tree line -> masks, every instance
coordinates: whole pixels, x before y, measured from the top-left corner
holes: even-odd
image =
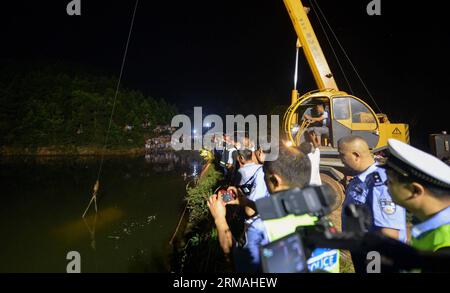
[[[0,142],[0,146],[17,147],[70,146],[102,146],[104,142],[114,101],[117,78],[70,70],[62,70],[57,66],[49,66],[41,68],[23,72],[7,70],[0,72]],[[121,88],[117,98],[108,141],[108,147],[122,147],[143,145],[145,137],[150,136],[155,125],[169,123],[177,111],[175,107],[162,99],[156,99],[145,95],[139,91]]]

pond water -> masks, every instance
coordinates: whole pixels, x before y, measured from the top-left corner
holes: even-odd
[[[98,196],[98,214],[91,208],[84,219],[81,217],[91,197],[93,186],[97,177],[100,158],[40,158],[26,157],[2,159],[0,163],[1,202],[0,207],[0,231],[1,235],[0,256],[0,272],[66,272],[66,268],[70,260],[66,259],[68,252],[75,251],[80,252],[81,264],[81,272],[167,272],[168,268],[169,241],[177,225],[179,217],[184,206],[185,184],[185,177],[199,172],[201,167],[199,158],[188,155],[180,156],[172,153],[136,157],[105,158],[100,180],[100,188]]]

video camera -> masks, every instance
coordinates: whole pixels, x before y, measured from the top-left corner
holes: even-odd
[[[271,220],[281,218],[290,215],[301,215],[308,214],[319,218],[315,227],[320,227],[324,229],[334,229],[325,216],[329,214],[335,205],[335,195],[332,189],[326,185],[321,186],[312,186],[302,189],[296,188],[280,192],[266,198],[255,201],[256,207],[262,220]],[[306,246],[301,233],[294,233],[261,247],[261,259],[264,272],[281,272],[285,273],[294,272],[308,272],[308,262],[314,250]],[[337,265],[338,251],[329,251],[335,259],[331,261]],[[323,255],[318,258],[324,259]]]
[[[335,203],[335,196],[333,190],[327,185],[320,186],[314,186],[303,188],[305,189],[296,188],[280,192],[271,196],[256,201],[256,206],[259,214],[262,219],[265,220],[275,219],[284,217],[290,214],[297,215],[309,214],[313,216],[322,217],[330,213]]]
[[[307,261],[314,249],[320,248],[349,250],[353,252],[364,253],[375,251],[379,253],[391,271],[422,269],[426,271],[450,271],[450,253],[436,253],[419,251],[406,244],[376,232],[369,232],[370,215],[363,207],[352,205],[347,206],[342,212],[344,213],[346,232],[339,233],[326,217],[332,210],[335,197],[331,188],[327,186],[315,186],[302,189],[296,188],[275,194],[268,198],[261,199],[256,201],[256,206],[262,220],[270,220],[284,217],[290,215],[301,215],[308,214],[319,218],[314,226],[298,226],[296,232],[278,240],[261,247],[261,261],[264,273],[288,273],[309,272]]]

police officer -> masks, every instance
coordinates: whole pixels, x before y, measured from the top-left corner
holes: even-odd
[[[412,227],[411,234],[411,242],[412,246],[421,250],[434,251],[450,251],[450,167],[435,157],[398,140],[390,139],[388,143],[390,154],[388,160],[385,165],[388,173],[388,187],[394,201],[409,210],[418,219],[419,223]]]
[[[346,189],[346,197],[343,205],[343,209],[350,204],[364,207],[367,211],[371,222],[368,228],[369,232],[380,232],[392,238],[405,242],[407,238],[406,227],[406,212],[404,208],[395,204],[392,199],[385,184],[387,180],[386,170],[379,167],[375,161],[367,143],[363,138],[356,136],[348,136],[339,140],[338,145],[338,150],[343,164],[353,173],[354,177],[349,183]],[[356,253],[352,252],[352,258],[356,273],[362,273],[366,272],[366,253]],[[345,217],[342,217],[342,227],[343,231],[351,232],[346,225]]]

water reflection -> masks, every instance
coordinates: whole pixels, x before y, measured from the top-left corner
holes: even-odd
[[[91,242],[95,242],[94,236],[96,230],[101,230],[112,225],[113,223],[117,222],[124,217],[123,211],[115,207],[103,207],[105,208],[99,209],[98,213],[92,212],[84,218],[79,217],[76,219],[67,222],[55,228],[53,231],[57,238],[66,242],[72,243],[77,241],[88,236],[91,238]]]
[[[178,217],[184,206],[185,184],[183,174],[197,174],[201,168],[201,158],[187,153],[175,153],[167,154],[155,153],[145,157],[115,157],[105,158],[98,197],[98,214],[91,209],[84,220],[80,217],[91,196],[91,189],[98,172],[99,158],[93,157],[54,157],[38,158],[30,157],[0,158],[0,181],[5,195],[3,203],[0,207],[0,231],[4,236],[0,253],[0,272],[65,272],[67,263],[66,256],[68,251],[79,251],[82,257],[82,272],[161,272],[167,269],[165,264],[167,244],[178,222]]]
[[[180,153],[174,152],[164,151],[166,152],[151,152],[146,154],[144,158],[146,162],[152,166],[152,170],[156,172],[167,172],[172,171],[181,166],[186,166],[189,170],[189,176],[198,176],[201,169],[202,163],[200,157],[192,157],[180,155]]]
[[[97,212],[94,217],[94,220],[91,227],[91,224],[90,226],[86,218],[83,218],[83,220],[89,233],[91,242],[91,247],[95,252],[96,248],[96,239],[95,234],[97,222]]]

